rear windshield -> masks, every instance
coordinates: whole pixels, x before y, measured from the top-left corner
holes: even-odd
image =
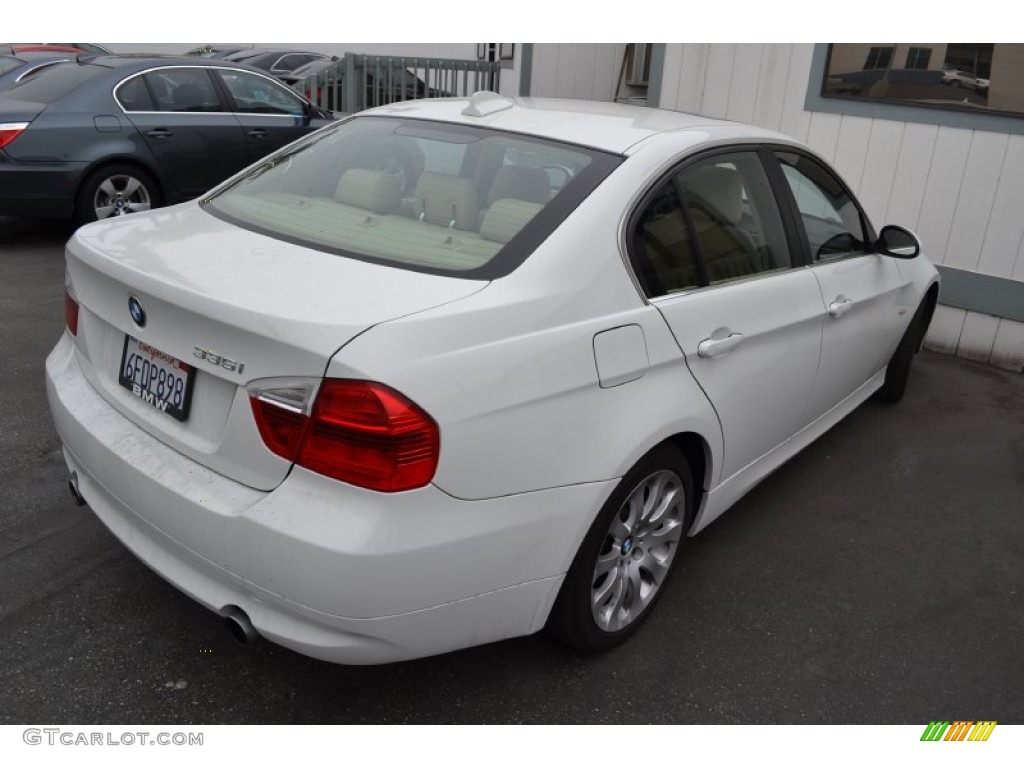
[[[4,74],[20,66],[24,63],[20,60],[12,57],[0,56],[0,75]]]
[[[44,68],[30,75],[6,91],[5,95],[13,99],[46,104],[56,101],[69,93],[83,83],[109,70],[102,67],[87,64],[83,65],[76,62],[65,62]]]
[[[514,270],[622,159],[590,149],[530,137],[454,124],[375,117],[356,118],[305,139],[267,159],[203,203],[205,210],[239,225],[278,238],[336,254],[412,270],[490,280]]]

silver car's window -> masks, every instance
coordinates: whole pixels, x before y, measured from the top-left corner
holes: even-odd
[[[286,148],[229,185],[204,204],[210,212],[273,236],[347,256],[423,271],[488,278],[511,270],[577,205],[622,158],[574,146],[490,130],[416,120],[365,117],[352,120]]]
[[[234,102],[234,110],[240,113],[273,114],[300,116],[304,114],[303,103],[289,90],[266,77],[238,70],[222,70],[216,72],[225,85]]]

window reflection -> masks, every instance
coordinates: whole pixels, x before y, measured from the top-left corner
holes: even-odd
[[[831,44],[822,93],[823,97],[902,103],[937,108],[1024,114],[1024,80],[1019,76],[1024,69],[1024,44],[962,43],[869,43],[865,44]]]

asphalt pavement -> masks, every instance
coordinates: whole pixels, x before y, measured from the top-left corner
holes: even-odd
[[[75,507],[67,491],[65,470],[45,399],[42,363],[62,331],[63,244],[72,230],[61,224],[0,218],[0,723],[212,724],[217,723],[927,723],[938,718],[1024,722],[1024,377],[929,352],[919,354],[905,400],[896,406],[867,403],[762,484],[700,535],[686,542],[678,572],[654,615],[631,642],[601,656],[579,656],[542,634],[416,661],[378,667],[343,667],[312,660],[264,641],[243,647],[231,638],[220,619],[161,580],[121,546],[87,509]]]

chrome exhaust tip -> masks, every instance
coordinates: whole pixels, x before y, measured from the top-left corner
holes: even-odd
[[[72,471],[69,478],[68,483],[69,490],[72,496],[74,501],[77,506],[84,506],[88,503],[81,494],[78,487],[79,481],[78,476],[76,471]]]
[[[236,606],[227,606],[222,611],[228,630],[237,641],[243,644],[247,644],[253,642],[259,638],[259,634],[252,624],[246,613],[240,608]]]

